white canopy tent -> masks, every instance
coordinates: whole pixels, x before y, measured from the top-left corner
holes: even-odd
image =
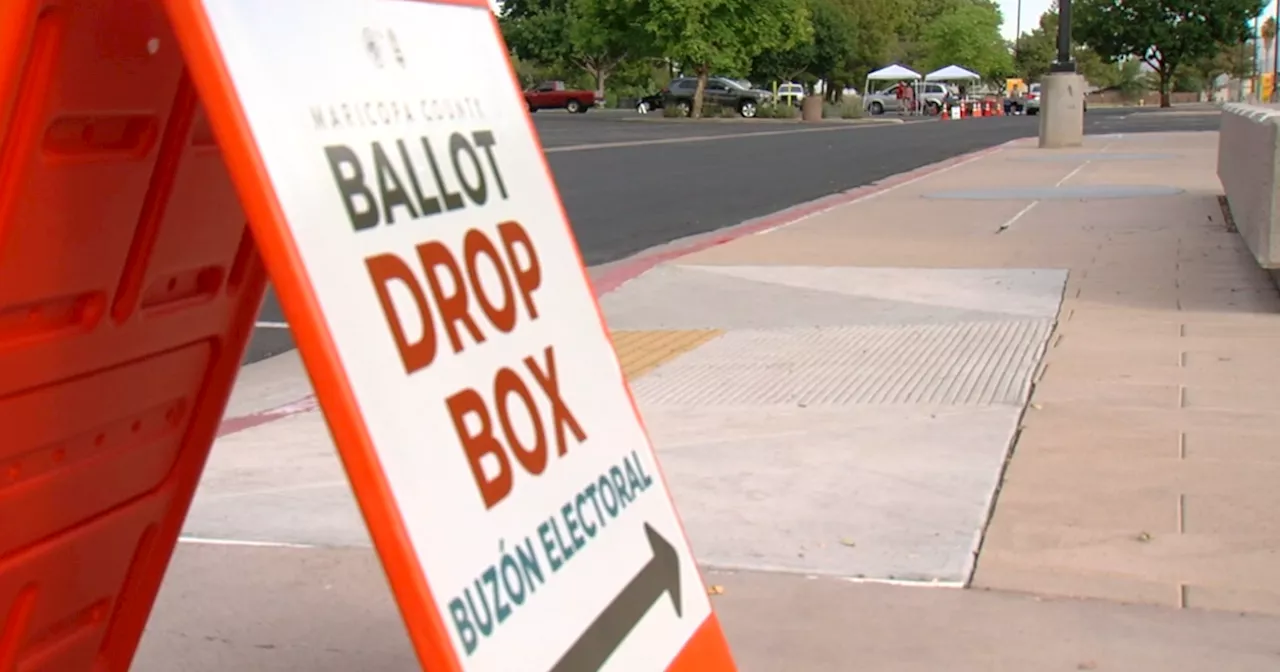
[[[871,93],[871,82],[876,81],[908,81],[915,82],[923,78],[920,74],[910,69],[898,64],[893,64],[872,72],[868,74],[863,89],[864,93]]]
[[[932,82],[966,82],[981,83],[982,78],[979,74],[954,64],[939,69],[926,75],[924,80]],[[960,90],[960,105],[965,105],[967,100],[963,85]],[[943,113],[947,115],[948,111],[943,109]]]
[[[868,74],[863,89],[865,96],[876,92],[871,89],[873,81],[900,81],[911,82],[915,98],[919,98],[922,76],[917,72],[898,64],[892,64]]]
[[[949,65],[928,74],[923,78],[927,81],[964,81],[968,80],[981,81],[981,76],[971,71],[957,65]]]

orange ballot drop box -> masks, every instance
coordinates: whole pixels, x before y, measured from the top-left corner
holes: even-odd
[[[211,448],[269,277],[276,289],[421,663],[428,670],[734,670],[730,654],[610,342],[488,4],[479,0],[5,0],[0,9],[0,672],[128,669]]]

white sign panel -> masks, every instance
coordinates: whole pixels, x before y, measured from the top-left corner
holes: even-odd
[[[464,670],[664,669],[710,612],[710,606],[621,373],[488,9],[466,6],[390,0],[204,0],[203,4],[252,132],[416,554]]]

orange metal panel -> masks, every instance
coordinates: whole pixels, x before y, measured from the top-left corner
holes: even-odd
[[[162,8],[151,0],[9,0],[0,6],[0,670],[128,669],[207,457],[264,290],[265,277],[245,220]]]

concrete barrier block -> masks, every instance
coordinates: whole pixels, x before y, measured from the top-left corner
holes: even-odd
[[[1280,106],[1269,106],[1242,104],[1228,104],[1224,106],[1219,139],[1218,172],[1236,227],[1260,265],[1267,269],[1280,269]]]

